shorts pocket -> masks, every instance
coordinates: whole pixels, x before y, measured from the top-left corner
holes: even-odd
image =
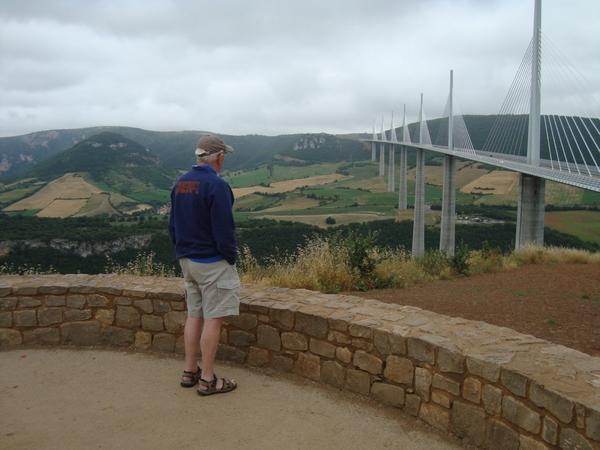
[[[238,304],[239,300],[240,283],[239,279],[232,279],[230,280],[222,280],[217,282],[217,287],[219,303],[223,305],[229,305]]]

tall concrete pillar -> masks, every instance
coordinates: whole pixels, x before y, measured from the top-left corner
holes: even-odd
[[[424,167],[425,157],[423,149],[418,148],[417,151],[416,181],[415,192],[414,217],[412,251],[412,255],[416,257],[420,257],[424,255],[425,251],[425,247],[424,236],[425,232],[424,227],[424,211],[425,207],[424,202],[425,194],[424,196],[425,187],[424,178],[425,180]]]
[[[377,145],[375,142],[371,142],[370,144],[371,150],[371,159],[372,161],[376,161],[377,159],[377,148],[376,150]]]
[[[398,209],[401,211],[406,210],[408,206],[407,205],[407,151],[406,146],[401,146],[400,151],[400,159],[399,182],[399,194]]]
[[[545,179],[525,174],[520,174],[520,181],[515,249],[517,251],[528,245],[542,246],[544,239],[545,192]]]
[[[388,162],[389,166],[388,171],[388,192],[395,192],[395,148],[393,144],[389,144],[389,155]]]
[[[447,255],[453,256],[455,253],[455,221],[456,209],[455,205],[456,197],[456,163],[454,155],[446,155],[444,162],[443,197],[442,202],[441,232],[440,233],[440,251],[445,251]]]
[[[380,157],[379,164],[379,176],[384,176],[385,174],[385,146],[384,142],[379,144],[380,149],[379,153]]]

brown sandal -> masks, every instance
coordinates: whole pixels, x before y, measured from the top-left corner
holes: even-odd
[[[230,379],[222,378],[223,384],[221,389],[217,389],[217,385],[218,379],[215,374],[212,381],[206,381],[202,379],[199,379],[200,386],[205,386],[206,390],[204,390],[199,387],[197,390],[199,395],[206,396],[214,394],[231,392],[237,388],[237,384],[232,383]]]
[[[180,383],[182,387],[186,387],[187,388],[195,386],[199,381],[201,376],[201,370],[199,366],[198,366],[197,370],[198,371],[194,372],[183,371],[183,375],[182,378],[181,383]],[[183,378],[188,378],[191,380],[189,381],[185,381]]]

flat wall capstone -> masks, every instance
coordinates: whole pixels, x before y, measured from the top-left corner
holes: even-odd
[[[494,449],[600,449],[600,359],[513,330],[484,323],[440,315],[417,308],[379,302],[346,295],[328,295],[301,289],[294,290],[243,284],[239,316],[228,318],[223,329],[217,357],[237,363],[292,373],[366,396],[411,415],[480,447]],[[110,275],[32,275],[28,276],[0,276],[0,348],[27,345],[58,345],[127,347],[156,352],[182,353],[186,306],[182,280],[177,278],[134,277]]]

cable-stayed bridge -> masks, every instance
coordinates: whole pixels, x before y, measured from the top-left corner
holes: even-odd
[[[411,138],[406,122],[406,105],[400,133],[395,129],[392,115],[390,130],[386,132],[382,117],[381,134],[376,134],[374,125],[372,139],[367,139],[372,151],[372,160],[376,160],[379,147],[379,176],[385,176],[386,146],[388,150],[388,191],[395,191],[395,149],[400,149],[399,210],[407,209],[407,181],[406,148],[415,148],[417,153],[414,225],[412,254],[421,257],[424,252],[424,177],[425,150],[445,154],[440,249],[453,256],[455,249],[455,220],[456,157],[476,161],[520,173],[516,244],[517,250],[529,244],[543,245],[543,235],[546,180],[600,192],[600,117],[597,93],[582,96],[583,102],[573,102],[571,94],[563,96],[569,101],[572,113],[563,114],[541,114],[542,98],[541,94],[542,62],[541,0],[535,0],[533,38],[501,110],[487,140],[480,151],[474,148],[464,121],[454,100],[452,71],[450,77],[450,92],[436,140],[432,142],[424,112],[422,94],[417,130]],[[559,61],[558,70],[543,72],[553,76],[558,86],[564,86],[577,72],[562,61],[558,52],[544,45],[545,53],[551,62]],[[579,92],[589,92],[589,87],[579,80],[575,86]]]

